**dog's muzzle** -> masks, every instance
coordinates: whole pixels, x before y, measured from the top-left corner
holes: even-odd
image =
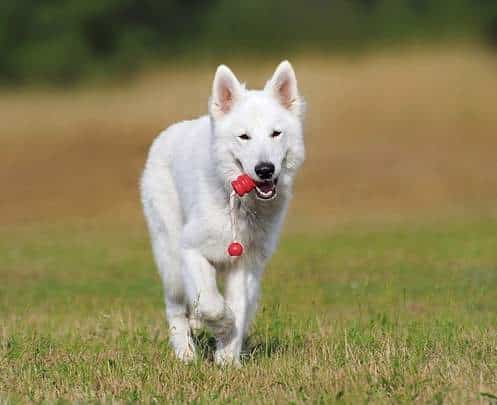
[[[260,182],[256,182],[256,186],[255,190],[257,198],[263,200],[270,200],[274,198],[277,194],[277,190],[276,188],[278,179],[276,178],[277,179]]]

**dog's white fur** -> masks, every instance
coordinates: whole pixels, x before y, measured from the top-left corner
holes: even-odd
[[[217,346],[215,356],[216,363],[239,365],[242,343],[256,309],[260,280],[265,264],[274,252],[291,193],[293,178],[304,159],[303,131],[302,127],[303,103],[298,91],[294,70],[289,62],[283,61],[262,91],[246,90],[229,68],[223,65],[219,66],[215,75],[209,107],[209,115],[193,120],[175,124],[160,134],[152,144],[141,182],[141,197],[150,233],[154,257],[164,283],[167,319],[169,323],[171,343],[177,356],[186,362],[195,358],[195,349],[190,329],[203,324],[211,328],[216,338]],[[228,256],[227,247],[232,240],[229,211],[230,182],[243,172],[258,181],[254,168],[259,162],[272,162],[276,168],[273,178],[278,178],[276,197],[270,200],[259,200],[253,192],[240,199],[237,215],[238,235],[245,248],[244,255],[238,258]],[[216,274],[222,270],[226,272],[225,296],[221,296],[216,283]],[[274,131],[282,132],[280,136],[272,137]],[[249,135],[250,139],[239,138],[243,134]]]

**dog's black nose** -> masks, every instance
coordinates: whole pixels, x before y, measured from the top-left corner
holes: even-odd
[[[271,179],[274,173],[275,169],[275,165],[269,162],[261,162],[256,165],[254,169],[259,178],[263,180],[267,180]]]

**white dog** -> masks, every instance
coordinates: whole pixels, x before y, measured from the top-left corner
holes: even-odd
[[[283,61],[262,91],[246,90],[228,67],[221,65],[216,71],[209,103],[209,115],[173,125],[158,136],[151,147],[141,182],[141,197],[150,233],[155,260],[163,280],[171,343],[177,356],[185,362],[196,358],[191,329],[194,325],[205,324],[215,335],[217,344],[215,356],[216,363],[239,365],[242,344],[257,305],[260,280],[265,264],[274,252],[291,193],[293,179],[304,158],[302,119],[304,106],[298,92],[294,70],[289,62]],[[250,176],[257,186],[254,191],[236,200],[230,199],[232,188],[231,182],[242,174]],[[236,231],[237,240],[244,244],[244,254],[239,257],[228,256],[227,249]],[[221,296],[216,283],[216,274],[222,270],[226,273],[225,294]]]

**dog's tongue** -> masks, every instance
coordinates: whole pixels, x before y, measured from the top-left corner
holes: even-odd
[[[269,192],[273,190],[274,184],[272,181],[269,181],[265,182],[257,183],[257,187],[263,192],[265,193]]]

